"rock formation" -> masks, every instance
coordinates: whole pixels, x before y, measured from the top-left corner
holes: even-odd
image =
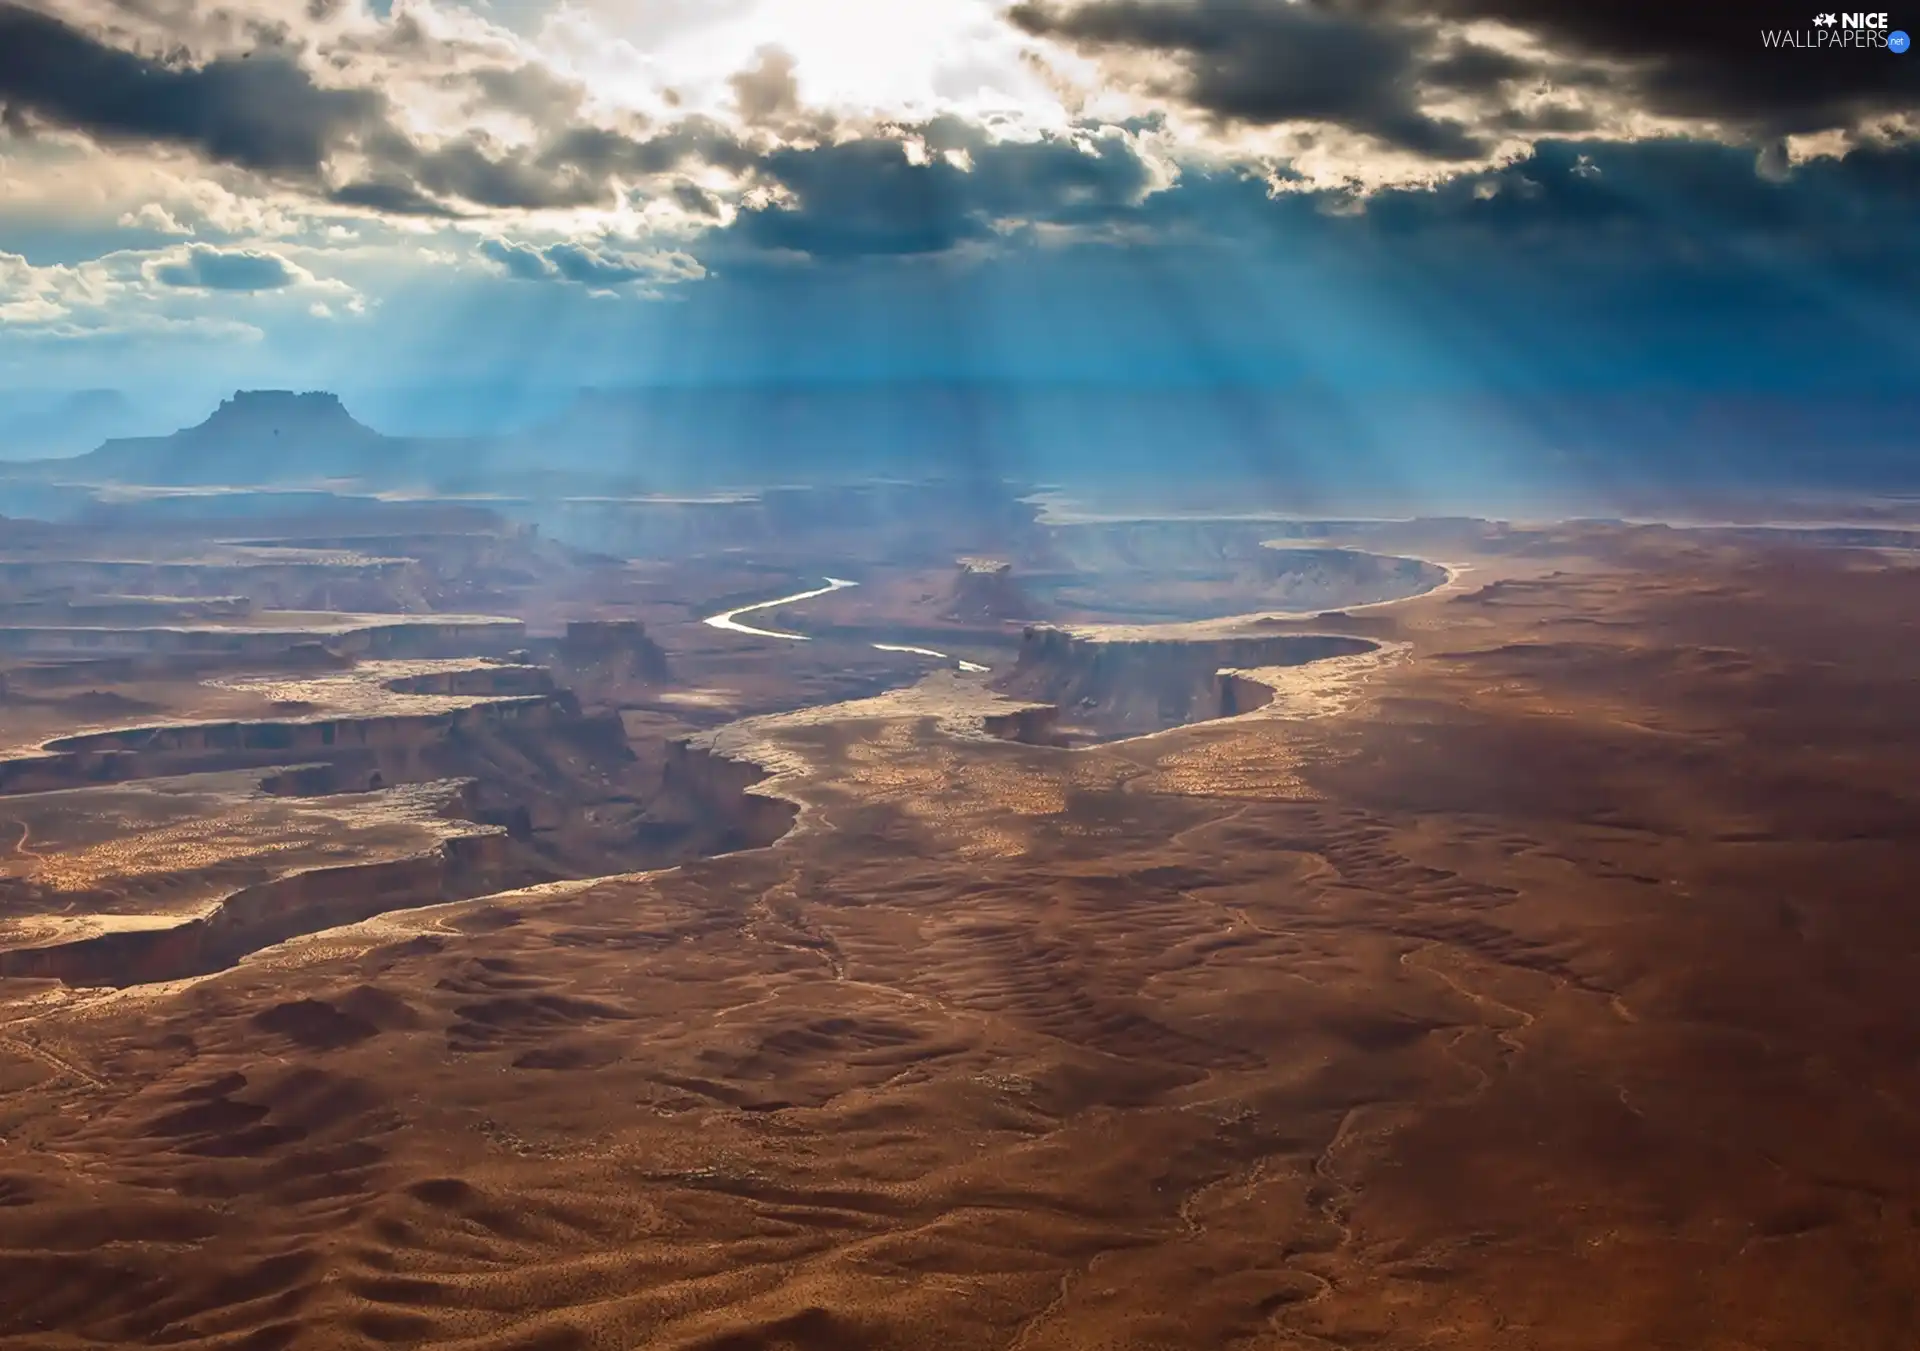
[[[1377,645],[1363,638],[1319,634],[1222,638],[1213,640],[1113,639],[1080,636],[1054,627],[1028,627],[1015,667],[993,681],[993,687],[1008,696],[1059,707],[1059,731],[1042,721],[1012,726],[1001,734],[1035,731],[1052,738],[1077,727],[1094,736],[1132,735],[1252,710],[1268,701],[1257,682],[1229,674],[1230,670],[1291,665],[1373,650]]]
[[[577,666],[589,666],[609,662],[624,663],[636,676],[651,680],[665,680],[669,675],[665,652],[647,633],[644,624],[635,620],[584,620],[568,622],[558,648],[560,659]]]
[[[994,623],[1030,620],[1040,617],[1036,608],[1014,578],[1011,563],[1002,560],[981,558],[964,558],[958,561],[950,593],[941,615],[944,619],[967,623]]]
[[[389,481],[414,443],[385,436],[354,420],[336,394],[257,389],[235,393],[204,422],[166,436],[108,440],[97,450],[57,463],[63,476],[90,481],[126,481],[157,485],[188,485],[293,483],[325,479],[377,477]]]
[[[630,705],[636,697],[672,678],[665,652],[647,633],[641,621],[620,619],[569,621],[561,638],[537,643],[534,650],[553,665],[589,710],[610,711]]]
[[[508,881],[507,833],[496,827],[475,826],[472,834],[454,835],[419,855],[387,862],[309,869],[236,891],[206,916],[173,926],[112,932],[60,944],[0,952],[0,976],[52,978],[71,985],[120,986],[186,978],[220,970],[252,952],[299,935],[361,921],[386,912],[481,893]]]

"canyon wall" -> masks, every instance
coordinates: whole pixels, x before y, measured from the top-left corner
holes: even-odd
[[[1272,696],[1257,681],[1222,673],[1228,669],[1285,666],[1374,650],[1377,645],[1363,638],[1321,634],[1236,637],[1213,640],[1112,640],[1077,636],[1060,628],[1027,628],[1015,667],[992,682],[993,688],[1011,697],[1058,707],[1060,726],[1111,736],[1137,734],[1262,707]]]
[[[489,889],[489,873],[503,869],[507,861],[505,832],[475,826],[475,834],[451,838],[425,853],[393,861],[312,869],[237,891],[204,916],[186,923],[159,928],[118,931],[61,944],[0,952],[0,977],[54,978],[70,985],[119,987],[192,977],[224,969],[250,953],[300,935],[354,923],[388,912],[472,895]]]
[[[418,777],[414,770],[423,752],[466,730],[501,723],[541,729],[579,716],[571,696],[564,691],[543,695],[496,699],[452,710],[418,714],[256,721],[199,722],[125,728],[57,738],[45,744],[42,753],[0,760],[0,795],[44,791],[192,773],[284,765],[301,760],[334,760],[352,751],[383,769],[388,783]]]
[[[990,736],[1031,745],[1063,745],[1068,743],[1059,729],[1060,709],[1053,705],[1032,705],[1004,713],[987,715],[982,721],[983,730]]]
[[[424,617],[339,627],[260,624],[256,627],[205,627],[161,625],[128,628],[89,624],[0,625],[0,652],[23,655],[63,655],[218,654],[228,656],[278,656],[301,644],[318,640],[338,652],[384,657],[464,656],[479,652],[503,652],[525,641],[525,623],[509,619],[461,619]]]
[[[231,659],[216,653],[145,653],[107,656],[76,654],[28,658],[6,672],[10,687],[22,690],[56,690],[80,685],[115,684],[192,679],[231,672]],[[303,674],[351,669],[354,659],[331,650],[325,644],[305,637],[284,649],[249,662],[257,673]]]
[[[786,799],[749,791],[769,777],[760,766],[722,756],[686,737],[669,743],[661,780],[662,798],[656,810],[664,818],[696,823],[717,840],[711,852],[768,846],[781,838],[794,823],[799,809]]]
[[[43,626],[87,626],[159,625],[203,621],[245,620],[254,608],[250,597],[91,596],[81,593],[38,597],[0,602],[0,624]]]
[[[669,680],[672,676],[666,653],[647,632],[644,624],[636,620],[569,620],[562,637],[537,644],[535,648],[562,666],[576,689],[589,684],[596,688],[634,683],[655,684]]]
[[[384,688],[395,693],[463,697],[535,696],[557,693],[551,671],[543,667],[527,664],[497,664],[403,676],[384,682]]]
[[[426,609],[434,579],[411,559],[270,558],[136,559],[14,558],[0,559],[0,589],[15,594],[71,592],[81,595],[142,595],[205,599],[245,596],[262,609],[400,611]]]
[[[1271,704],[1274,698],[1274,690],[1262,682],[1231,671],[1222,671],[1216,676],[1218,711],[1216,717],[1231,717],[1258,710]]]

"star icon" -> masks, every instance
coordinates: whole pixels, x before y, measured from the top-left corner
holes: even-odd
[[[1823,13],[1813,18],[1813,23],[1818,26],[1827,27],[1833,26],[1837,21],[1837,16],[1833,13]]]

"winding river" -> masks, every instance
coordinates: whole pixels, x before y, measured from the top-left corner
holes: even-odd
[[[702,622],[711,627],[752,636],[793,641],[812,641],[808,635],[765,629],[738,622],[738,616],[771,609],[829,594],[838,590],[859,585],[850,580],[827,577],[824,585],[774,599],[739,607],[705,618]],[[957,660],[948,654],[921,647],[881,643],[872,643],[874,650],[918,655],[945,661]],[[960,659],[957,665],[961,671],[984,673],[990,668]]]
[[[828,594],[834,591],[855,586],[857,582],[829,577],[825,579],[826,585],[770,600],[739,607],[714,615],[703,620],[706,625],[720,629],[754,636],[799,641],[811,641],[807,635],[763,629],[739,623],[736,616],[771,609]]]

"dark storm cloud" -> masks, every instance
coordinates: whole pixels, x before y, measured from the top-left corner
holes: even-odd
[[[603,205],[611,203],[611,187],[604,173],[589,172],[570,162],[537,162],[520,156],[511,149],[497,146],[484,136],[471,134],[429,151],[411,152],[395,158],[396,166],[405,170],[426,194],[498,209],[543,209]]]
[[[755,248],[834,256],[938,252],[989,234],[1000,221],[1096,222],[1125,210],[1148,186],[1148,170],[1125,140],[1112,135],[1087,141],[1091,154],[1064,139],[997,144],[970,123],[945,121],[825,144],[768,148],[707,117],[689,117],[659,128],[586,126],[576,121],[578,88],[532,67],[489,67],[470,74],[476,94],[486,105],[521,112],[543,130],[531,145],[506,144],[477,129],[436,144],[422,143],[400,129],[378,91],[323,89],[287,55],[275,51],[200,65],[171,65],[120,48],[6,0],[0,0],[0,98],[11,117],[44,121],[107,141],[179,145],[301,188],[337,205],[401,216],[448,219],[477,210],[536,210],[612,206],[617,186],[707,167],[780,189],[780,205],[743,213],[737,233]],[[742,113],[755,121],[799,116],[791,59],[771,49],[733,82]],[[547,253],[539,254],[539,275],[599,285],[632,280],[619,258]],[[723,207],[707,190],[684,181],[667,190],[691,213],[716,220]],[[929,163],[909,163],[901,137],[916,130],[935,155]],[[346,150],[365,166],[350,182],[333,180],[330,164]],[[494,261],[523,273],[535,266],[518,256]],[[963,151],[972,163],[960,168],[939,154]],[[404,22],[391,42],[410,42]]]
[[[1471,92],[1484,91],[1504,83],[1541,75],[1541,69],[1534,64],[1483,45],[1460,40],[1437,47],[1420,68],[1420,78],[1426,85]]]
[[[1429,192],[1380,194],[1368,206],[1371,227],[1388,234],[1426,232],[1448,222],[1477,229],[1512,247],[1533,237],[1563,239],[1623,234],[1650,252],[1732,255],[1759,241],[1804,254],[1840,257],[1859,246],[1878,249],[1907,234],[1920,208],[1920,144],[1857,148],[1843,159],[1827,158],[1789,167],[1782,153],[1671,138],[1630,144],[1548,142],[1528,160],[1487,176],[1458,179]],[[1755,173],[1756,158],[1774,160],[1771,173]]]
[[[894,136],[875,136],[812,148],[790,147],[771,152],[759,165],[760,176],[785,190],[785,203],[741,213],[733,229],[753,247],[828,257],[938,253],[993,234],[997,223],[1096,224],[1125,217],[1153,185],[1152,173],[1130,142],[1117,135],[1090,136],[1083,145],[1056,136],[1033,142],[994,142],[978,129],[955,119],[940,119],[917,130],[929,153],[918,163],[908,157],[906,143]],[[948,153],[965,155],[955,164]]]
[[[328,194],[328,200],[338,205],[363,208],[380,214],[435,219],[458,219],[463,214],[428,196],[406,181],[388,178],[357,181],[331,190]]]
[[[694,183],[679,183],[672,188],[671,196],[686,212],[716,220],[722,213],[722,204],[714,194]]]
[[[690,117],[650,135],[637,136],[597,127],[578,127],[565,131],[550,141],[539,154],[537,162],[550,171],[568,171],[593,176],[650,176],[668,172],[693,162],[738,172],[756,163],[755,151],[722,125],[706,117]]]
[[[1647,142],[1545,142],[1527,160],[1496,172],[1460,176],[1429,189],[1385,189],[1372,195],[1361,215],[1328,215],[1318,193],[1266,194],[1264,184],[1223,174],[1188,174],[1177,189],[1151,197],[1140,212],[1149,234],[1172,242],[1194,263],[1230,275],[1253,259],[1284,257],[1316,278],[1343,278],[1343,284],[1461,316],[1559,298],[1570,315],[1608,312],[1649,327],[1682,322],[1691,304],[1729,306],[1776,320],[1797,305],[1840,302],[1896,314],[1920,293],[1920,256],[1911,247],[1912,221],[1920,216],[1920,143],[1856,150],[1845,157],[1802,163],[1771,179],[1755,172],[1755,149],[1674,138]],[[1894,337],[1918,356],[1904,319]]]
[[[1572,132],[1594,128],[1593,116],[1557,106],[1535,115],[1510,106],[1473,127],[1432,119],[1419,111],[1421,89],[1494,96],[1511,83],[1583,88],[1620,109],[1715,122],[1752,139],[1857,126],[1880,115],[1920,110],[1920,84],[1904,63],[1881,51],[1768,50],[1761,41],[1762,28],[1808,29],[1814,10],[1797,0],[1738,6],[1675,6],[1664,0],[1604,0],[1576,5],[1553,0],[1117,0],[1026,0],[1009,10],[1010,20],[1031,35],[1053,38],[1092,53],[1151,52],[1175,59],[1186,73],[1176,94],[1192,106],[1223,121],[1260,125],[1317,120],[1368,133],[1399,147],[1440,159],[1472,157],[1472,147],[1500,131]],[[1487,19],[1525,32],[1547,53],[1535,62],[1463,40],[1459,25]]]
[[[694,116],[650,135],[638,136],[598,127],[577,127],[556,135],[521,165],[504,155],[497,159],[475,156],[468,161],[473,169],[490,171],[492,182],[480,182],[471,172],[444,176],[445,149],[426,158],[421,177],[430,190],[451,193],[479,205],[502,207],[549,207],[611,204],[613,181],[649,178],[689,166],[713,166],[739,173],[756,164],[756,152],[718,123]],[[507,181],[498,171],[511,164],[514,177]]]
[[[1594,0],[1576,5],[1554,0],[1391,0],[1384,9],[1408,17],[1497,20],[1536,35],[1557,51],[1626,65],[1620,81],[1640,106],[1655,113],[1733,121],[1758,133],[1806,132],[1851,125],[1880,113],[1920,110],[1920,82],[1908,63],[1879,50],[1844,52],[1767,50],[1759,37],[1763,28],[1806,31],[1818,7],[1798,0],[1769,0],[1735,6],[1702,4],[1676,5],[1666,0]],[[1376,9],[1375,0],[1349,0],[1357,8]]]
[[[370,91],[319,88],[302,68],[280,54],[217,60],[198,67],[173,67],[101,42],[45,14],[0,0],[0,100],[14,117],[25,117],[86,133],[101,141],[162,143],[190,148],[208,159],[271,174],[314,174],[340,143],[384,118],[384,100]]]
[[[180,259],[155,265],[151,274],[156,281],[172,287],[234,292],[255,292],[283,289],[296,283],[301,277],[285,260],[274,254],[244,250],[226,251],[196,244]]]
[[[508,143],[476,129],[433,142],[404,131],[382,90],[321,87],[285,44],[196,66],[135,53],[9,0],[0,0],[0,125],[59,125],[102,141],[180,146],[340,206],[400,217],[457,218],[479,213],[612,206],[624,190],[712,221],[732,218],[701,251],[728,259],[796,253],[823,259],[928,255],[1025,234],[1034,226],[1261,235],[1341,200],[1295,190],[1270,201],[1264,182],[1189,165],[1179,188],[1157,191],[1161,172],[1120,129],[1091,126],[1030,141],[1002,140],[959,118],[856,130],[802,107],[791,58],[770,48],[731,81],[744,129],[703,117],[603,126],[583,122],[580,87],[536,65],[504,64],[498,48],[445,73],[443,88],[472,96],[471,109],[515,112],[532,126],[529,143]],[[1387,238],[1395,229],[1512,231],[1626,229],[1652,201],[1695,202],[1698,217],[1775,228],[1784,210],[1778,188],[1816,181],[1841,204],[1852,192],[1913,198],[1912,161],[1854,151],[1848,176],[1790,163],[1781,135],[1914,104],[1920,60],[1881,53],[1762,53],[1755,13],[1709,18],[1619,2],[1568,8],[1534,0],[1029,0],[1009,12],[1020,28],[1093,54],[1161,55],[1169,95],[1227,125],[1328,122],[1445,165],[1438,193],[1377,193],[1363,218],[1328,226],[1353,238]],[[578,250],[492,241],[481,252],[510,276],[603,287],[658,274],[657,262],[584,244]],[[1626,158],[1600,152],[1624,108],[1720,119],[1746,147],[1698,162],[1659,146]],[[430,63],[446,56],[416,20],[404,15],[379,35],[380,51]],[[1459,171],[1514,134],[1542,144],[1536,159],[1501,174]],[[1493,18],[1534,35],[1524,57],[1470,40],[1463,23]],[[737,213],[698,180],[705,170],[757,190]],[[1546,84],[1588,96],[1586,106],[1534,105],[1511,95]],[[1427,99],[1457,97],[1461,122],[1430,113]],[[1698,171],[1718,196],[1703,197],[1686,175]],[[336,79],[354,75],[353,63],[336,51]],[[1838,206],[1817,228],[1845,231]],[[1572,153],[1550,138],[1593,137]],[[1689,237],[1648,224],[1648,239]],[[168,0],[121,0],[148,13]]]
[[[1483,154],[1487,146],[1467,126],[1426,115],[1419,107],[1419,83],[1428,70],[1430,35],[1411,27],[1380,23],[1299,2],[1248,3],[1244,0],[1101,0],[1071,8],[1051,3],[1021,3],[1008,13],[1012,21],[1030,35],[1055,38],[1089,51],[1148,50],[1177,59],[1186,74],[1177,92],[1184,100],[1223,122],[1258,125],[1311,121],[1334,123],[1436,159],[1471,159]],[[1459,45],[1446,53],[1440,76],[1453,82],[1493,83],[1525,72],[1517,62],[1481,48]]]
[[[440,143],[423,143],[400,128],[379,91],[322,88],[283,51],[264,50],[250,58],[172,65],[122,49],[6,0],[0,0],[0,100],[16,120],[23,115],[87,133],[101,140],[177,144],[250,169],[339,205],[399,216],[455,218],[473,211],[567,209],[614,205],[617,186],[705,167],[779,189],[777,204],[741,213],[732,236],[753,248],[836,257],[939,252],[1031,221],[1086,225],[1122,218],[1147,191],[1151,174],[1129,141],[1114,135],[997,143],[977,126],[951,119],[841,139],[817,133],[810,144],[769,146],[766,132],[740,133],[709,118],[689,117],[661,127],[580,124],[577,87],[533,67],[492,65],[464,74],[480,104],[522,113],[538,129],[533,144],[507,144],[475,129]],[[1400,95],[1412,59],[1398,39],[1316,21],[1305,28],[1313,45],[1292,67],[1355,120],[1440,157],[1473,149],[1456,131],[1418,116]],[[733,80],[736,101],[748,119],[792,122],[802,116],[790,58],[770,48]],[[1277,111],[1249,70],[1233,67],[1224,52],[1211,88],[1243,100],[1236,107]],[[713,220],[723,215],[719,200],[684,180],[669,191],[687,211]],[[427,41],[411,20],[398,21],[382,41],[389,50]],[[901,146],[907,135],[917,135],[933,153],[927,163],[910,163]],[[337,181],[331,167],[349,151],[362,167],[350,182]],[[963,152],[969,163],[948,163],[946,151]]]
[[[388,137],[380,147],[380,158],[388,166],[383,178],[354,189],[370,205],[377,199],[411,202],[410,214],[447,214],[447,200],[482,208],[532,210],[613,205],[615,181],[648,178],[691,165],[717,166],[739,173],[755,164],[755,152],[718,124],[704,118],[691,118],[650,135],[635,135],[596,126],[565,129],[532,148],[502,146],[475,132],[429,149]],[[438,204],[439,212],[428,211],[423,204]]]
[[[474,132],[437,145],[422,145],[395,126],[387,100],[374,90],[322,88],[284,51],[267,50],[199,65],[172,64],[120,48],[10,0],[0,0],[0,117],[14,130],[39,122],[86,134],[104,143],[171,145],[313,190],[338,204],[409,216],[457,216],[459,205],[496,209],[565,208],[613,204],[615,179],[652,176],[694,162],[742,171],[754,163],[754,153],[718,123],[696,117],[649,134],[574,124],[579,89],[532,66],[484,68],[471,74],[480,103],[521,113],[547,131],[532,147],[508,146]],[[349,147],[369,161],[365,175],[345,185],[324,187],[330,160]]]

